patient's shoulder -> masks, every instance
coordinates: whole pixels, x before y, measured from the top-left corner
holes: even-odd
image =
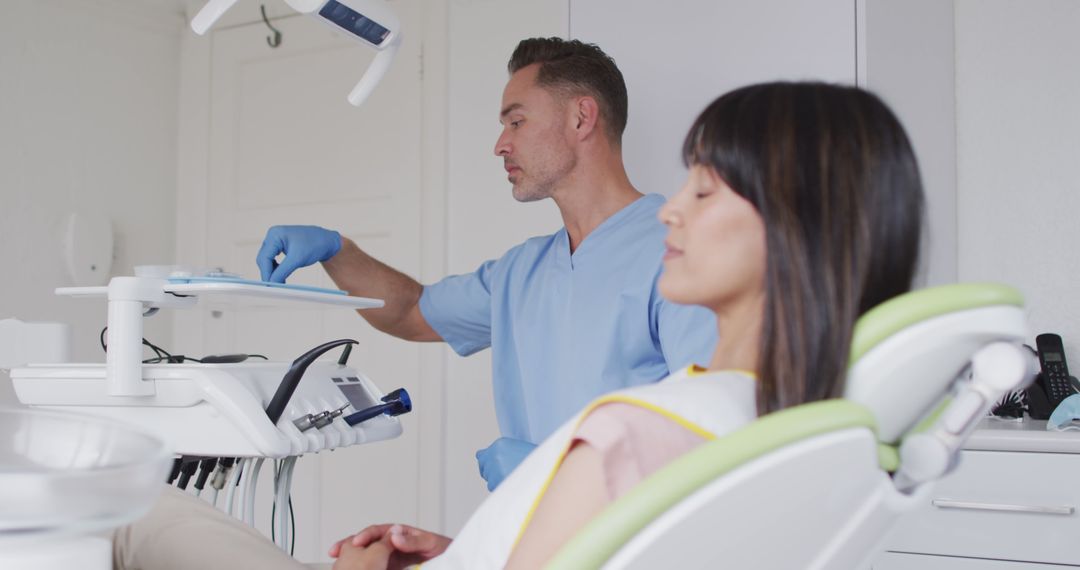
[[[578,421],[579,425],[590,423],[607,426],[624,425],[623,431],[655,429],[666,430],[668,426],[673,426],[705,439],[711,439],[730,432],[756,419],[756,379],[744,373],[722,372],[692,375],[680,374],[655,384],[645,385],[615,392],[597,399],[584,410]]]
[[[592,446],[600,454],[603,476],[610,500],[615,500],[643,479],[670,462],[709,439],[709,435],[657,410],[621,401],[612,401],[596,407],[582,420],[574,434],[574,439]]]

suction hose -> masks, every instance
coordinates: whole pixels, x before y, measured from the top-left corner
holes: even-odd
[[[350,339],[340,339],[320,345],[310,350],[294,360],[289,370],[284,376],[278,388],[266,409],[266,413],[273,424],[277,423],[289,402],[305,371],[319,356],[336,347],[344,345],[358,344],[358,341]]]

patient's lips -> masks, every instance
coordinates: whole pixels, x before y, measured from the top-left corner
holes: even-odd
[[[683,251],[679,249],[674,246],[669,242],[665,242],[665,247],[666,249],[663,258],[665,261],[679,257],[683,256]]]

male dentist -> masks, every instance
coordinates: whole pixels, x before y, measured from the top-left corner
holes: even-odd
[[[491,346],[496,413],[502,437],[477,453],[481,474],[492,491],[540,442],[594,398],[616,389],[654,382],[692,363],[708,363],[716,334],[715,317],[706,309],[673,305],[657,293],[665,230],[656,215],[665,198],[657,194],[643,195],[629,182],[621,156],[621,138],[627,122],[627,95],[623,78],[614,61],[596,46],[557,38],[532,38],[520,42],[507,65],[511,76],[504,90],[499,120],[503,128],[495,146],[518,201],[555,200],[565,226],[553,234],[529,239],[469,274],[450,276],[426,286],[375,259],[335,231],[312,226],[276,226],[269,229],[257,258],[263,281],[283,282],[296,269],[320,262],[338,287],[353,295],[384,299],[384,308],[358,312],[378,330],[410,341],[445,341],[462,357]]]

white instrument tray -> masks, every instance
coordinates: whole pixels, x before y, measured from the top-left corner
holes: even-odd
[[[210,300],[233,300],[242,301],[246,298],[256,298],[262,301],[255,304],[266,304],[266,302],[291,302],[314,303],[350,307],[355,309],[378,308],[384,305],[382,300],[344,295],[327,292],[318,292],[307,286],[268,286],[257,284],[226,282],[171,283],[166,281],[163,286],[164,291],[180,297],[198,297]],[[65,287],[54,290],[57,295],[77,297],[106,297],[108,293],[108,286],[95,287]],[[249,303],[255,299],[247,299]]]

